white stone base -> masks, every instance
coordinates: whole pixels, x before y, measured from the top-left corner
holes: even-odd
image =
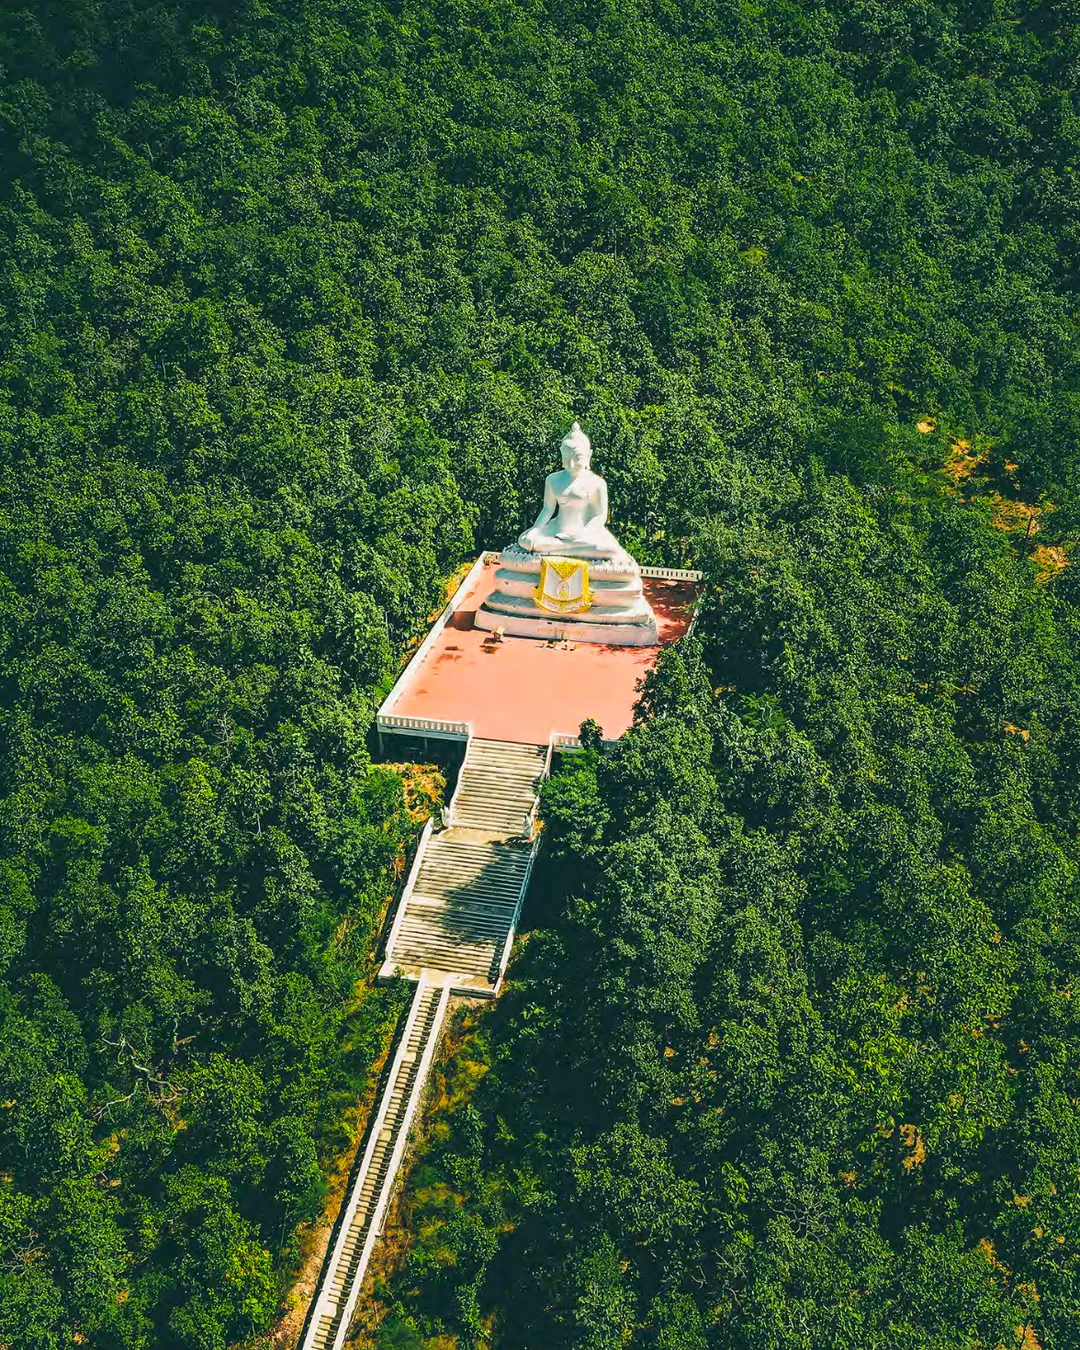
[[[642,623],[582,622],[571,615],[543,617],[507,614],[481,608],[476,613],[474,622],[476,628],[488,631],[501,627],[508,636],[521,636],[545,640],[562,640],[618,646],[658,646],[658,634],[654,618]]]
[[[501,627],[508,635],[622,646],[658,646],[656,620],[643,592],[640,568],[626,552],[609,559],[587,560],[594,602],[587,611],[575,614],[556,614],[541,608],[535,601],[534,593],[542,567],[542,556],[514,547],[502,551],[495,587],[479,608],[475,618],[475,627],[489,631]]]

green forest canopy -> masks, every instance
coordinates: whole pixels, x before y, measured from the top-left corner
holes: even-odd
[[[0,1345],[108,1350],[217,1350],[271,1326],[289,1277],[298,1223],[318,1213],[326,1168],[402,994],[365,992],[373,936],[410,823],[397,776],[371,768],[366,739],[375,707],[459,560],[520,530],[571,414],[592,434],[622,537],[642,560],[703,566],[708,577],[699,646],[662,664],[635,729],[610,762],[589,754],[548,791],[550,899],[518,967],[519,986],[486,1030],[493,1070],[428,1161],[433,1214],[399,1287],[384,1338],[514,1346],[1058,1348],[1077,1344],[1080,1146],[1075,1019],[1080,762],[1077,583],[1063,551],[1080,530],[1078,33],[1071,5],[499,0],[478,4],[13,2],[0,15],[0,635],[0,1168]],[[1035,507],[1038,536],[1002,529],[1001,496]],[[961,442],[975,447],[960,486],[938,472]]]

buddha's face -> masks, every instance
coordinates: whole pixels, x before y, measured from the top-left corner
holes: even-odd
[[[579,446],[564,447],[562,456],[564,466],[574,478],[578,477],[581,473],[589,469],[591,461],[591,451]]]

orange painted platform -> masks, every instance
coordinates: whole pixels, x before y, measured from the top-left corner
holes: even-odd
[[[383,710],[397,717],[439,719],[471,723],[476,737],[541,744],[553,733],[576,734],[581,723],[591,716],[601,725],[606,740],[617,739],[631,724],[639,683],[656,660],[659,647],[618,647],[589,643],[564,645],[523,637],[506,637],[499,643],[492,634],[473,627],[476,609],[493,587],[497,561],[487,561],[426,653],[407,668]],[[686,633],[692,620],[698,587],[691,581],[645,578],[644,591],[656,614],[661,645],[671,644]]]

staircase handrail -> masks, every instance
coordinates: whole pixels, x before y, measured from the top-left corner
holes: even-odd
[[[445,826],[449,827],[454,824],[455,810],[458,798],[461,792],[470,753],[475,739],[473,725],[469,722],[467,732],[465,752],[459,769],[454,791],[449,802],[442,809],[442,819]]]
[[[525,897],[528,891],[535,862],[542,836],[538,831],[531,841],[528,859],[511,922],[508,928],[500,957],[497,979],[492,994],[492,998],[497,998],[502,989],[505,971],[509,958]]]
[[[536,831],[531,837],[529,855],[516,902],[513,916],[505,937],[498,967],[498,974],[492,996],[497,997],[503,984],[505,968],[508,962],[522,907],[530,884],[532,872],[540,843],[540,832]],[[549,737],[544,767],[537,784],[549,776],[557,734],[553,731]],[[530,816],[535,818],[539,808],[539,789]]]
[[[538,790],[534,800],[525,818],[523,836],[529,840],[533,838],[539,811],[540,801],[540,795]],[[544,764],[538,782],[542,782],[549,776],[555,747],[556,732],[552,730],[548,741]]]
[[[407,906],[414,889],[433,828],[433,817],[429,816],[420,835],[406,882],[399,899],[392,923],[384,945],[385,956],[390,960],[399,931],[404,919]]]
[[[356,1274],[345,1302],[344,1311],[330,1350],[343,1350],[372,1249],[381,1231],[397,1171],[406,1147],[417,1104],[425,1086],[449,999],[449,987],[445,985],[441,988],[428,1042],[422,1052],[385,1174],[385,1179],[369,1218],[368,1227]],[[407,1042],[423,992],[430,987],[421,976],[410,1014],[410,1018],[395,1060],[395,1074],[399,1071]],[[389,1103],[390,1092],[384,1096]]]
[[[415,731],[430,737],[455,740],[466,739],[471,730],[471,724],[449,719],[430,718],[392,713],[379,713],[376,720],[377,730],[386,732],[405,731]]]
[[[391,1093],[389,1087],[393,1083],[402,1063],[426,985],[422,979],[418,983],[386,1080],[387,1088],[381,1095],[375,1113],[368,1126],[368,1136],[360,1166],[355,1173],[355,1181],[344,1210],[339,1217],[337,1235],[330,1260],[324,1263],[324,1276],[322,1286],[309,1314],[307,1328],[299,1350],[311,1350],[322,1315],[331,1301],[328,1296],[333,1276],[342,1257],[342,1249],[349,1233],[359,1205],[363,1179],[369,1170],[372,1157],[390,1105]],[[354,1290],[360,1281],[353,1281]],[[335,1312],[339,1304],[334,1300]],[[335,1337],[335,1347],[339,1340]]]

